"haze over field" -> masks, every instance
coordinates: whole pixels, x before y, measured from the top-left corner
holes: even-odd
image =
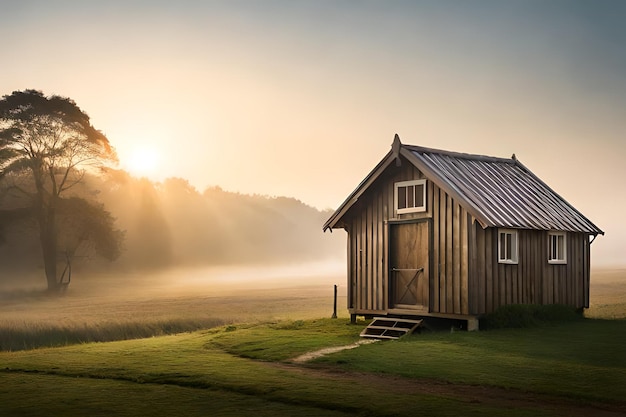
[[[210,188],[201,193],[183,179],[171,178],[157,184],[146,179],[137,179],[121,171],[102,177],[89,177],[83,186],[73,192],[90,200],[95,198],[115,217],[115,226],[124,232],[121,255],[111,263],[97,256],[92,245],[85,242],[77,246],[72,260],[73,270],[80,272],[83,280],[86,272],[146,272],[152,277],[159,275],[156,270],[167,270],[174,281],[184,281],[184,275],[178,274],[173,269],[188,268],[225,267],[258,265],[259,279],[268,265],[302,265],[304,277],[310,273],[310,269],[321,270],[314,263],[342,264],[339,271],[344,271],[345,233],[322,234],[320,226],[331,213],[327,211],[320,211],[293,198],[244,195],[225,191],[217,187]],[[25,273],[43,274],[38,230],[33,220],[26,219],[12,226],[0,227],[4,244],[0,245],[0,287],[5,283],[26,282]],[[5,206],[11,200],[6,196],[2,200]],[[62,274],[64,264],[60,264],[58,275]],[[207,275],[216,275],[209,271]]]
[[[238,193],[293,197],[319,209],[336,208],[388,150],[395,132],[406,143],[457,151],[507,157],[513,153],[535,173],[607,233],[592,244],[593,266],[622,265],[626,254],[626,224],[623,220],[626,143],[626,3],[614,0],[584,1],[391,1],[381,2],[223,1],[132,2],[120,1],[22,1],[3,2],[0,25],[3,48],[0,94],[31,88],[71,98],[90,115],[93,125],[104,132],[118,152],[122,169],[158,182],[174,176],[187,180],[200,194],[213,185]],[[337,245],[337,255],[343,257],[343,248]]]

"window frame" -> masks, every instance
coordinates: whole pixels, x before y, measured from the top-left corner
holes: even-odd
[[[560,232],[552,231],[548,233],[548,264],[567,264],[567,232]],[[558,244],[558,237],[563,237],[562,253],[562,258],[552,258],[553,252],[553,238],[557,239],[556,247],[555,247],[557,256],[559,251]]]
[[[498,229],[498,263],[505,264],[519,264],[519,235],[518,230],[514,229]],[[511,241],[510,246],[512,247],[511,252],[511,258],[506,257],[508,251],[506,247],[506,236],[505,239],[505,244],[504,253],[505,257],[503,258],[502,235],[511,235]]]
[[[426,194],[427,186],[427,179],[418,179],[416,180],[401,181],[394,183],[394,210],[397,215],[402,214],[422,212],[426,212],[427,208],[427,192]],[[411,207],[399,208],[399,188],[404,187],[409,187],[411,186],[422,186],[423,190],[422,194],[423,204],[422,206],[415,206]]]

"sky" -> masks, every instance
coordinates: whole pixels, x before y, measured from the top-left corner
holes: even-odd
[[[592,245],[594,265],[626,264],[626,224],[624,220],[626,160],[626,2],[615,0],[563,0],[301,1],[297,0],[237,1],[57,1],[3,0],[0,16],[0,38],[3,42],[0,64],[0,95],[30,88],[71,98],[90,115],[93,126],[105,133],[119,154],[121,167],[158,181],[171,177],[185,178],[200,191],[211,185],[238,192],[293,197],[321,209],[337,207],[389,150],[396,132],[404,143],[449,150],[505,157],[513,155],[607,233]]]

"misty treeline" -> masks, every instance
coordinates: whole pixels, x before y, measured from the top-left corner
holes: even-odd
[[[133,177],[123,170],[110,170],[101,176],[87,175],[65,198],[89,201],[92,207],[99,207],[109,213],[114,227],[123,234],[121,252],[112,263],[97,255],[92,243],[86,242],[75,251],[73,263],[78,269],[95,271],[155,269],[168,267],[266,263],[289,263],[310,261],[342,256],[345,250],[345,239],[337,234],[322,233],[321,226],[331,213],[307,205],[293,198],[242,194],[225,191],[218,187],[212,187],[200,192],[184,179],[171,178],[159,183]],[[37,226],[28,216],[18,219],[5,221],[0,236],[0,271],[18,268],[43,268]],[[0,199],[0,211],[20,197],[4,191],[4,197]],[[76,230],[76,224],[59,230]]]
[[[68,284],[73,268],[89,265],[92,270],[113,268],[144,269],[178,266],[280,262],[287,263],[323,258],[338,253],[338,247],[323,239],[320,227],[326,215],[293,199],[238,195],[213,188],[200,193],[184,180],[173,178],[160,183],[131,177],[124,171],[115,169],[117,156],[107,137],[92,125],[89,117],[72,99],[55,95],[47,96],[41,91],[30,89],[3,96],[0,100],[0,278],[15,277],[19,280],[22,274],[10,274],[10,270],[40,268],[45,276],[49,292],[61,292]]]

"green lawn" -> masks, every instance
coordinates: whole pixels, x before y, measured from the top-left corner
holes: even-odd
[[[341,417],[348,414],[342,412],[266,400],[260,397],[222,390],[192,388],[173,384],[165,384],[135,383],[127,381],[103,378],[99,379],[90,379],[43,374],[6,373],[1,375],[0,396],[0,416],[84,416],[97,417],[126,416],[221,416],[254,415],[260,417],[268,417],[285,415]]]
[[[503,387],[580,399],[584,401],[623,401],[626,397],[626,321],[584,320],[579,322],[528,329],[512,329],[471,333],[463,332],[413,335],[396,342],[363,346],[357,351],[345,351],[315,361],[352,370],[386,373],[411,378],[424,378],[441,379],[451,382]]]
[[[423,415],[510,415],[514,416],[563,415],[565,410],[549,404],[557,403],[570,408],[602,405],[618,411],[626,411],[626,321],[587,320],[556,326],[529,329],[489,331],[474,333],[423,333],[397,341],[377,343],[329,355],[303,366],[289,364],[289,359],[311,350],[355,342],[362,327],[349,325],[347,319],[321,319],[223,327],[218,329],[144,339],[0,353],[0,415],[17,416],[61,415],[186,416],[225,415],[370,415],[382,416]],[[459,394],[455,389],[477,387],[497,390],[504,386],[509,394],[541,396],[549,401],[514,402]],[[439,390],[426,389],[431,385]]]
[[[81,405],[95,402],[91,395],[74,389],[78,378],[84,386],[99,385],[104,381],[126,384],[130,387],[149,385],[151,389],[143,388],[144,398],[140,403],[144,409],[153,396],[158,398],[163,387],[194,389],[199,397],[212,396],[216,391],[221,396],[245,396],[252,401],[284,406],[283,412],[274,411],[274,415],[295,415],[294,410],[319,410],[312,415],[324,414],[328,412],[363,413],[371,415],[395,415],[394,405],[408,401],[407,394],[393,394],[372,405],[365,400],[377,394],[377,387],[355,381],[346,387],[332,375],[320,375],[304,373],[292,368],[277,366],[231,355],[211,346],[220,333],[204,331],[195,333],[138,340],[80,345],[1,354],[5,374],[16,379],[21,374],[33,383],[41,384],[35,376],[65,378],[56,381],[53,389],[43,391],[24,383],[21,393],[37,390],[38,396],[20,395],[31,403],[21,406],[42,411],[41,404],[55,404],[60,387],[67,393],[66,412],[83,411]],[[429,395],[416,394],[410,398],[420,404],[420,408],[436,415],[454,415],[453,410],[463,409],[465,415],[479,415],[483,412],[477,406],[460,404],[456,401]],[[138,399],[131,395],[122,395],[111,398],[106,389],[99,391],[107,397],[97,399],[103,409],[120,407],[134,415]],[[211,410],[211,414],[246,415],[245,411],[226,408],[218,401]],[[15,407],[13,387],[8,387],[0,395],[2,407]],[[150,415],[172,415],[163,408],[150,408]],[[189,416],[206,414],[189,411]],[[16,410],[7,408],[8,413]],[[414,412],[418,406],[411,406]]]

